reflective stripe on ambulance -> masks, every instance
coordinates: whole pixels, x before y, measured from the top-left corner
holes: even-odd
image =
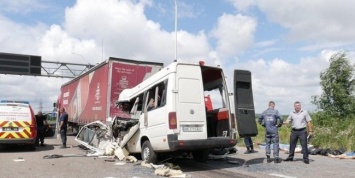
[[[0,139],[7,139],[12,138],[14,139],[29,138],[31,137],[30,124],[29,122],[25,121],[0,121],[0,128],[3,127],[10,127],[17,128],[15,127],[21,128],[19,127],[24,128],[22,131],[6,131],[0,130]]]

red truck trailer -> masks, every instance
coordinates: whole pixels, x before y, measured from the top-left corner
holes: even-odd
[[[68,125],[73,128],[77,128],[88,123],[99,120],[100,121],[105,122],[108,117],[114,118],[115,116],[124,115],[124,113],[118,108],[116,108],[115,104],[122,90],[133,87],[163,68],[163,63],[154,62],[140,61],[110,57],[109,59],[95,66],[88,71],[61,86],[60,93],[57,103],[57,109],[64,107],[69,116],[69,121]]]

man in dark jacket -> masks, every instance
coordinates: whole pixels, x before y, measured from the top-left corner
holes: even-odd
[[[273,143],[273,149],[274,161],[275,163],[279,163],[282,161],[279,157],[279,142],[278,127],[281,127],[283,122],[282,115],[277,111],[279,110],[274,109],[275,105],[274,101],[270,101],[269,104],[269,108],[263,112],[261,116],[258,121],[262,126],[266,128],[265,138],[266,144],[266,148],[265,146],[267,161],[269,164],[271,161],[270,156],[271,152],[270,147],[272,141]]]
[[[39,142],[41,142],[40,146],[44,147],[45,146],[44,144],[45,128],[45,124],[48,125],[46,118],[47,117],[43,115],[41,111],[39,111],[37,115],[34,117],[36,117],[37,129],[36,146],[39,146]]]
[[[67,129],[68,119],[68,115],[65,111],[65,108],[61,108],[60,110],[59,127],[58,129],[60,132],[62,142],[62,146],[59,148],[66,148],[67,136],[66,137]]]

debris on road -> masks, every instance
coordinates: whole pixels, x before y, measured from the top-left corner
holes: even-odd
[[[141,166],[149,168],[153,168],[153,166],[149,163],[145,162],[147,161],[142,161],[141,164]]]
[[[120,165],[121,166],[127,164],[124,162],[117,162],[113,165]]]
[[[113,159],[106,159],[103,161],[108,162],[115,162],[115,160]]]
[[[67,154],[63,155],[57,154],[50,154],[52,155],[47,155],[43,156],[43,159],[50,159],[55,158],[70,157],[87,157],[87,155],[85,154]]]
[[[21,162],[26,161],[21,157],[18,158],[13,160],[15,162]]]
[[[188,176],[181,171],[179,166],[175,166],[171,163],[166,163],[162,165],[155,165],[151,163],[151,165],[155,170],[155,175],[167,177],[185,177]]]
[[[83,127],[74,140],[81,144],[80,148],[86,148],[92,151],[86,155],[88,156],[112,156],[117,157],[120,161],[124,160],[128,162],[137,162],[136,158],[132,156],[129,156],[129,152],[122,145],[122,141],[126,142],[130,139],[126,137],[125,138],[126,134],[121,133],[121,130],[130,130],[134,126],[138,125],[137,122],[133,123],[129,122],[125,123],[124,121],[115,124],[112,131],[110,126],[105,124],[100,121],[95,121],[84,126]]]

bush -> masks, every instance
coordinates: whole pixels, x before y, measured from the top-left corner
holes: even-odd
[[[318,112],[312,115],[311,113],[313,133],[313,137],[311,141],[311,144],[317,147],[324,148],[336,149],[343,148],[348,151],[355,151],[355,118],[340,119],[338,118],[332,118],[328,116],[323,112]],[[279,128],[279,133],[280,143],[289,144],[289,139],[291,132],[291,126],[285,125]],[[256,147],[258,143],[265,143],[265,128],[258,124],[257,125],[258,131],[258,135],[252,139]],[[238,138],[238,146],[245,146],[243,138]],[[288,118],[284,115],[284,121]]]
[[[312,142],[313,145],[323,148],[327,148],[336,149],[343,148],[347,150],[347,151],[351,151],[355,150],[355,118],[339,119],[341,118],[333,118],[327,115],[323,112],[319,112],[312,115],[313,120],[314,136]]]

